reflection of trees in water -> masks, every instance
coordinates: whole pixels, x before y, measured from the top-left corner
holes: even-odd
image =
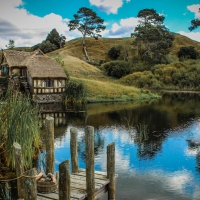
[[[125,122],[126,126],[128,121],[131,122],[131,126],[136,130],[136,135],[134,136],[134,140],[138,145],[137,153],[139,158],[144,159],[150,159],[154,157],[157,153],[159,151],[162,149],[162,143],[165,139],[167,135],[166,135],[165,131],[170,129],[170,125],[169,120],[167,117],[167,113],[165,112],[159,111],[154,108],[155,107],[150,106],[134,109],[134,111],[132,111],[132,118],[128,120],[125,117],[126,123]]]
[[[133,129],[140,124],[144,124],[148,125],[149,134],[148,135],[148,140],[140,144],[136,141],[138,144],[138,154],[140,158],[144,159],[149,158],[153,158],[162,148],[162,144],[166,137],[167,137],[166,133],[170,130],[175,129],[183,125],[188,124],[191,118],[195,119],[195,118],[200,116],[200,109],[198,109],[198,105],[200,100],[200,95],[193,93],[188,94],[180,93],[164,93],[162,99],[150,102],[142,102],[136,106],[135,106],[134,102],[129,104],[132,106],[127,106],[122,104],[118,104],[117,103],[115,107],[111,107],[115,104],[103,104],[92,105],[92,109],[94,111],[88,110],[88,117],[86,113],[67,113],[67,123],[75,126],[79,126],[92,125],[95,129],[98,127],[108,127],[113,125],[126,127],[128,131],[127,119],[126,121],[125,118],[130,120]],[[84,141],[82,145],[79,152],[84,152]],[[88,107],[82,107],[84,108],[79,108],[79,110],[84,110]],[[97,141],[96,145],[101,149],[101,144],[100,146]],[[108,109],[109,106],[114,109]],[[96,112],[97,107],[99,112]]]
[[[97,156],[104,147],[105,142],[105,138],[103,137],[102,136],[100,132],[99,131],[95,131],[94,136],[94,155]],[[85,144],[85,133],[80,139],[78,142],[78,152],[81,158],[85,161],[86,157]]]
[[[197,152],[196,157],[196,166],[197,164],[196,169],[200,174],[200,142],[195,140],[187,140],[188,142],[188,150],[196,151]]]
[[[174,128],[181,126],[186,123],[188,124],[188,120],[196,117],[200,115],[200,111],[198,108],[197,104],[200,100],[200,94],[191,93],[193,94],[175,93],[171,94],[167,93],[168,94],[164,94],[162,99],[150,105],[145,106],[137,108],[132,111],[132,115],[129,114],[134,123],[135,128],[138,124],[143,123],[147,125],[149,130],[148,139],[141,142],[137,140],[136,141],[138,145],[138,156],[143,159],[152,158],[162,149],[162,144],[166,137],[166,132]],[[197,162],[198,167],[200,172],[200,155],[198,155]],[[138,133],[135,134],[138,136]]]
[[[115,111],[111,112],[108,113],[108,118],[109,118],[111,122],[115,122],[120,123],[121,119],[121,116],[119,112]]]
[[[200,174],[200,153],[199,150],[196,156],[196,162],[197,164],[196,169]]]
[[[138,146],[137,153],[138,157],[142,159],[150,159],[154,157],[157,153],[157,152],[161,150],[162,146],[162,142],[164,139],[165,135],[155,131],[150,133],[148,127],[148,125],[144,124],[140,124],[136,126],[136,129],[135,142],[137,142]]]
[[[162,147],[162,141],[160,140],[156,141],[152,140],[150,141],[146,141],[142,143],[138,143],[138,147],[137,152],[138,157],[142,159],[150,159],[154,157],[157,153],[159,151],[161,151]]]

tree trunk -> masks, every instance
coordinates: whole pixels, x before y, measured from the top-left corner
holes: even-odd
[[[90,61],[90,59],[87,53],[85,42],[85,40],[86,34],[83,34],[83,38],[82,43],[85,56],[88,61]]]

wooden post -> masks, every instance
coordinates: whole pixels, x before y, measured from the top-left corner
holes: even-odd
[[[46,127],[45,125],[46,137],[46,174],[50,173],[54,174],[54,118],[49,116],[46,117],[46,123],[45,121]]]
[[[24,168],[22,156],[21,146],[17,143],[15,142],[13,143],[14,149],[15,162],[16,176],[19,177],[24,173]],[[17,181],[18,197],[19,198],[24,198],[24,187],[23,180],[22,178],[18,178]]]
[[[70,162],[71,161],[67,160],[63,162],[59,165],[59,199],[62,200],[70,200],[71,193],[70,178]]]
[[[87,199],[90,200],[94,200],[95,198],[95,185],[94,168],[94,127],[90,126],[86,126],[85,131],[86,149],[86,185]]]
[[[24,175],[23,179],[24,185],[24,200],[37,200],[37,187],[35,175],[36,177],[37,173],[37,172],[35,168],[34,168],[30,170],[25,172]]]
[[[70,131],[70,147],[71,155],[72,169],[72,173],[74,173],[78,172],[78,150],[77,152],[78,145],[77,138],[78,130],[75,128],[71,128]]]
[[[115,144],[114,142],[110,144],[107,147],[107,177],[110,181],[109,185],[108,186],[108,199],[111,200],[115,200]]]

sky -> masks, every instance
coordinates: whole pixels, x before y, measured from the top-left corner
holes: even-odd
[[[106,26],[106,29],[101,33],[102,37],[109,38],[117,38],[130,37],[130,34],[133,33],[135,28],[138,24],[138,20],[137,15],[140,10],[148,8],[149,9],[154,9],[161,15],[165,16],[164,24],[170,31],[184,35],[196,41],[200,42],[200,27],[191,32],[187,29],[190,25],[190,21],[196,18],[200,18],[200,14],[199,10],[200,6],[200,0],[0,0],[0,49],[5,49],[10,39],[15,41],[15,46],[18,47],[32,46],[45,40],[49,32],[54,28],[61,34],[65,36],[67,41],[78,37],[82,37],[81,33],[78,30],[70,31],[68,26],[69,20],[74,19],[73,15],[82,7],[86,7],[91,9],[98,14],[97,15],[103,19]]]

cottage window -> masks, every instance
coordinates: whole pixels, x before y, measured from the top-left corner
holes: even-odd
[[[2,72],[6,73],[5,72],[7,71],[7,67],[5,66],[2,67]]]
[[[47,79],[46,81],[45,79],[45,83],[46,87],[54,87],[54,80]]]

